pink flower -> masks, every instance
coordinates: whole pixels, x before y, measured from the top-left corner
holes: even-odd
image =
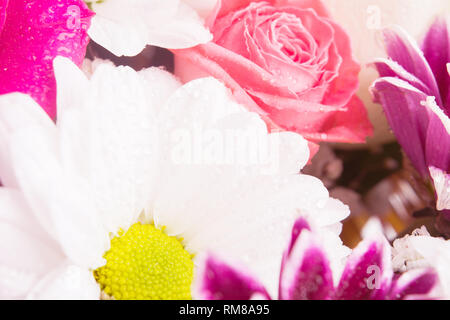
[[[349,38],[343,29],[331,20],[321,1],[297,0],[293,1],[279,0],[260,1],[238,0],[218,1],[217,7],[207,20],[214,37],[213,42],[188,49],[174,50],[177,60],[176,73],[185,81],[206,75],[211,75],[221,80],[231,88],[236,99],[250,110],[259,113],[271,129],[280,129],[298,132],[311,141],[364,142],[365,138],[372,133],[372,126],[368,120],[366,111],[362,103],[355,95],[358,85],[359,64],[353,59]]]
[[[38,1],[18,0],[0,0],[0,94],[4,94],[17,91],[31,95],[53,119],[56,115],[56,84],[52,67],[53,59],[57,56],[64,56],[81,65],[89,39],[87,33],[92,13],[82,0],[42,0]]]

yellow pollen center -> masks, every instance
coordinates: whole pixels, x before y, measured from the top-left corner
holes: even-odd
[[[122,232],[116,237],[111,240],[111,249],[105,253],[106,265],[95,270],[94,275],[103,292],[117,300],[125,299],[130,300],[138,299],[143,300],[149,299],[166,300],[182,300],[191,299],[191,286],[193,279],[193,271],[194,267],[191,255],[187,252],[179,239],[168,235],[151,225],[136,223],[130,227],[126,233]]]

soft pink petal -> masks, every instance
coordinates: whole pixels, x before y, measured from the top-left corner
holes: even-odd
[[[306,9],[306,8],[310,8],[314,10],[319,16],[325,17],[329,17],[329,12],[322,0],[276,0],[275,2],[277,7],[282,6],[293,6]]]
[[[77,64],[81,64],[84,57],[87,44],[89,40],[86,32],[90,23],[90,18],[92,14],[83,1],[79,0],[43,0],[37,1],[15,0],[9,2],[6,12],[6,18],[0,37],[0,84],[0,94],[8,93],[17,91],[29,94],[39,103],[53,119],[56,115],[56,86],[52,66],[52,59],[59,55],[70,58]]]
[[[338,49],[339,54],[342,59],[342,63],[338,72],[338,76],[330,85],[328,93],[322,103],[341,106],[347,104],[358,89],[359,84],[358,75],[361,69],[359,64],[354,58],[349,36],[340,26],[333,21],[329,20],[328,22],[332,25],[335,33],[334,38],[335,43]]]
[[[350,101],[346,107],[340,108],[313,104],[306,101],[301,101],[289,99],[278,99],[283,103],[285,108],[281,109],[269,109],[273,106],[278,104],[276,97],[264,96],[259,93],[259,97],[253,96],[260,105],[266,107],[270,118],[281,127],[286,130],[294,131],[302,135],[307,139],[314,142],[325,141],[351,143],[364,143],[367,136],[372,135],[373,128],[367,116],[367,112],[360,99],[355,96]],[[274,102],[270,106],[264,102]],[[265,101],[257,98],[264,97]],[[297,106],[301,106],[301,108],[294,108]]]

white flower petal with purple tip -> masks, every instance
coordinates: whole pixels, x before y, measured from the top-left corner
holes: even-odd
[[[382,299],[386,296],[390,288],[393,275],[389,244],[384,238],[380,237],[372,240],[366,240],[359,244],[348,259],[344,270],[337,288],[335,298],[343,300],[352,299],[363,300],[376,299],[374,300]]]
[[[287,258],[283,265],[280,278],[280,293],[279,298],[283,300],[327,300],[332,298],[334,284],[333,283],[333,273],[326,253],[310,231],[305,229],[301,232]]]
[[[407,299],[416,299],[418,300],[431,298],[430,293],[435,289],[439,282],[438,274],[432,269],[416,269],[403,274],[397,279],[395,281],[390,293],[389,292],[390,299],[398,300]]]
[[[311,227],[309,222],[303,218],[299,218],[294,224],[291,234],[291,238],[283,255],[279,280],[279,291],[278,300],[325,300],[334,299],[357,300],[384,300],[431,299],[439,297],[440,279],[435,269],[427,268],[404,272],[401,276],[394,275],[391,258],[391,249],[386,239],[377,231],[368,233],[369,237],[360,244],[347,259],[344,272],[336,274],[332,267],[333,255],[329,252],[336,249],[330,248],[324,240],[325,230]],[[267,280],[259,281],[251,271],[246,271],[242,268],[234,267],[212,256],[202,261],[201,271],[196,283],[201,297],[209,299],[250,299],[254,297],[268,298],[263,285]],[[335,287],[334,278],[340,278],[339,284]]]
[[[261,298],[270,299],[270,297],[264,286],[241,270],[234,268],[211,255],[209,255],[204,260],[198,276],[198,287],[196,290],[199,298],[209,300],[251,300],[255,298]]]

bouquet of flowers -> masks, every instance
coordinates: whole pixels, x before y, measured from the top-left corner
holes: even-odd
[[[0,299],[217,300],[373,300],[450,299],[450,187],[450,6],[446,0],[435,0],[426,10],[418,0],[399,2],[355,0],[0,0]],[[411,21],[417,15],[421,22]]]

